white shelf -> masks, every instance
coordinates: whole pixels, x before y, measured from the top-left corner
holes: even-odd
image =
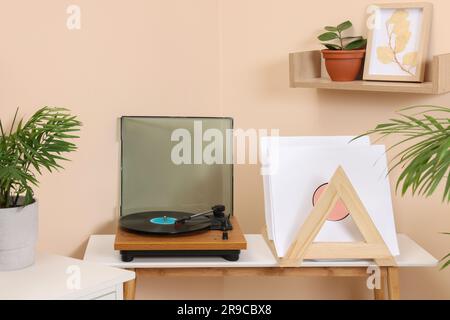
[[[114,235],[93,235],[90,237],[84,258],[86,261],[93,262],[109,266],[123,268],[230,268],[237,267],[241,268],[250,267],[277,267],[278,264],[270,249],[262,236],[257,234],[245,235],[248,245],[247,250],[242,250],[239,261],[233,262],[227,261],[219,257],[172,257],[136,258],[131,262],[122,262],[120,256],[119,252],[114,250]],[[399,267],[433,267],[437,265],[438,261],[409,237],[403,234],[398,234],[398,238],[400,253],[395,259]],[[374,265],[372,261],[362,260],[340,261],[319,261],[305,260],[300,267],[364,267]]]

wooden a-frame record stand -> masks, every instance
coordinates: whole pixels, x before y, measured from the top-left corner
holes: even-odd
[[[285,267],[299,267],[304,259],[321,260],[363,259],[366,260],[373,260],[379,267],[389,267],[397,265],[395,260],[373,222],[354,188],[342,167],[338,167],[322,195],[306,220],[299,230],[296,237],[285,256],[278,259],[280,266]],[[336,203],[340,198],[349,211],[356,225],[365,241],[359,242],[313,242]],[[274,252],[274,243],[265,235],[266,241]]]
[[[342,167],[338,167],[320,198],[304,223],[300,228],[286,255],[278,259],[279,267],[287,269],[309,269],[301,266],[304,260],[325,260],[329,261],[350,260],[372,260],[375,266],[379,266],[380,287],[374,289],[375,299],[380,300],[387,298],[392,299],[399,299],[399,278],[397,265],[395,260],[375,225]],[[313,242],[339,198],[344,203],[351,215],[364,240],[360,242]],[[329,276],[338,276],[342,275],[362,277],[360,268],[350,269],[344,273],[345,267],[327,267]],[[274,256],[278,258],[273,241],[269,240],[266,226],[263,231],[263,236],[271,249]]]

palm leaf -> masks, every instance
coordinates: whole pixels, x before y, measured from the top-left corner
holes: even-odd
[[[446,180],[443,201],[450,202],[449,177],[450,153],[450,122],[449,118],[441,115],[450,113],[450,108],[438,106],[416,106],[402,109],[398,114],[400,117],[378,125],[373,129],[354,139],[356,139],[364,135],[373,134],[379,135],[379,140],[394,134],[405,137],[387,149],[388,152],[406,145],[406,147],[396,154],[392,159],[393,163],[389,168],[389,172],[398,167],[402,167],[402,171],[396,183],[396,189],[401,191],[402,195],[409,191],[413,194],[419,193],[420,195],[431,196],[445,180]],[[417,111],[413,114],[407,114],[406,111]],[[439,117],[434,114],[439,114]]]
[[[433,195],[440,185],[444,186],[442,201],[446,203],[450,202],[450,120],[448,116],[450,108],[441,106],[420,105],[402,109],[398,114],[400,118],[391,119],[387,122],[378,125],[373,129],[353,139],[354,140],[366,135],[374,134],[378,136],[377,141],[392,135],[403,137],[400,141],[387,148],[387,152],[403,147],[393,158],[388,173],[398,167],[402,170],[396,182],[396,191],[400,190],[403,196],[409,191],[414,195],[418,194],[427,197]],[[444,262],[441,269],[450,267],[450,253],[440,260]],[[410,114],[411,110],[415,113]]]
[[[18,109],[14,116],[9,134],[5,133],[3,125],[0,120],[0,208],[17,205],[19,197],[23,195],[24,205],[33,201],[33,193],[32,186],[38,186],[38,181],[34,173],[41,175],[44,169],[51,172],[62,168],[60,162],[68,160],[62,155],[78,149],[74,143],[69,141],[79,137],[73,133],[79,131],[81,124],[76,117],[70,114],[66,108],[43,107],[36,112],[25,122],[18,119]]]

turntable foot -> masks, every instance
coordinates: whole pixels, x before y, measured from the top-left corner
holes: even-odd
[[[133,261],[134,257],[131,255],[126,254],[122,254],[121,257],[122,261],[125,262],[129,262]]]
[[[234,253],[236,254],[230,254],[222,256],[225,260],[230,261],[238,261],[239,259],[239,253]]]

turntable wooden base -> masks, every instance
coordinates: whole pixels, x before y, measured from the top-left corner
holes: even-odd
[[[115,239],[114,249],[121,252],[123,261],[131,261],[134,257],[141,256],[197,256],[222,256],[226,259],[234,261],[238,259],[240,250],[247,249],[247,243],[243,233],[237,221],[236,217],[231,217],[231,222],[233,226],[233,230],[228,231],[228,240],[223,240],[223,231],[210,230],[193,233],[176,235],[155,235],[131,232],[118,227]]]

